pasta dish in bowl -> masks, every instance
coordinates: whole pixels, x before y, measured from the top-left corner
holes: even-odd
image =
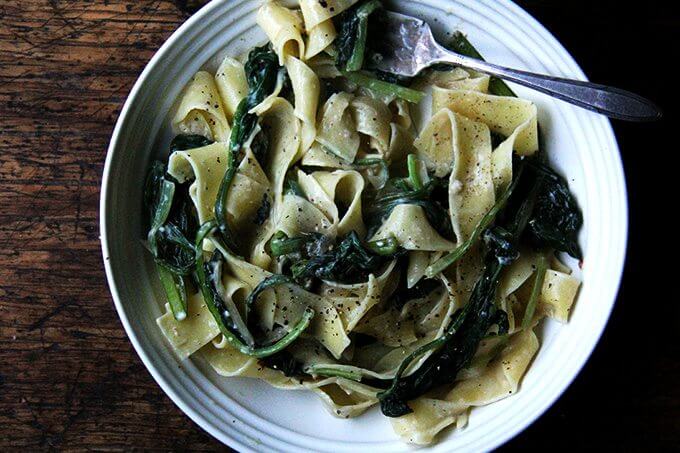
[[[399,450],[399,442],[472,449],[491,449],[530,422],[563,390],[586,358],[606,320],[616,290],[618,259],[607,252],[624,237],[603,218],[620,219],[617,179],[600,172],[610,188],[591,190],[603,165],[572,140],[575,124],[569,106],[557,108],[485,74],[445,65],[435,66],[410,79],[372,70],[373,46],[380,35],[377,23],[384,5],[377,1],[302,1],[294,3],[247,2],[248,19],[238,19],[239,6],[217,1],[193,17],[148,66],[121,115],[108,158],[102,200],[102,232],[109,282],[126,330],[151,373],[176,403],[211,434],[240,449],[337,450],[371,447],[377,429],[377,451]],[[496,58],[479,29],[447,23],[441,40],[454,51],[477,58]],[[598,138],[585,126],[581,131],[595,143],[610,143]],[[223,29],[238,46],[216,38]],[[414,15],[421,7],[397,4]],[[331,416],[316,423],[323,406]],[[395,433],[383,432],[378,420]],[[305,402],[311,394],[322,402]],[[485,441],[483,431],[496,433]]]
[[[370,54],[372,17],[381,13],[380,2],[372,0],[333,7],[316,2],[302,2],[297,10],[270,1],[259,8],[257,21],[271,41],[250,51],[244,60],[227,56],[214,74],[198,71],[184,91],[173,122],[177,132],[167,164],[154,162],[148,174],[145,197],[149,218],[148,245],[167,295],[167,311],[157,323],[181,359],[200,352],[220,375],[256,377],[282,389],[304,388],[315,392],[334,416],[355,417],[376,403],[408,442],[429,443],[447,424],[464,425],[469,409],[513,394],[539,345],[533,329],[544,315],[566,322],[580,283],[554,255],[557,250],[582,259],[577,237],[583,217],[565,179],[550,167],[539,145],[536,105],[517,97],[503,81],[456,67],[438,67],[411,80],[363,69]],[[410,112],[424,99],[429,90],[430,111],[417,126]],[[455,34],[451,44],[458,52],[477,53],[463,34]]]

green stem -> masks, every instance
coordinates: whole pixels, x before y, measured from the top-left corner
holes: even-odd
[[[364,59],[368,29],[368,16],[381,6],[380,2],[377,0],[372,0],[358,7],[356,14],[358,21],[356,33],[355,44],[353,51],[346,65],[346,71],[357,71],[362,68]]]
[[[427,278],[432,278],[444,270],[463,257],[467,252],[478,240],[482,233],[486,230],[509,199],[517,184],[523,171],[523,166],[520,166],[518,171],[513,181],[498,199],[491,209],[487,212],[477,225],[468,239],[456,249],[441,258],[427,268],[425,274]]]
[[[366,248],[378,255],[385,256],[389,256],[394,255],[397,251],[399,246],[398,242],[394,236],[391,236],[386,238],[368,242],[366,244]]]
[[[175,185],[173,182],[163,179],[158,190],[158,200],[147,238],[150,249],[154,257],[158,257],[158,252],[156,234],[166,221],[170,213],[174,197],[175,189]]]
[[[409,179],[414,190],[420,190],[424,187],[420,177],[418,165],[419,165],[417,157],[413,154],[409,154],[407,158],[407,165],[408,169]]]
[[[165,291],[170,307],[174,317],[177,321],[181,321],[185,319],[187,315],[187,296],[183,278],[181,275],[177,275],[163,266],[164,265],[157,264],[158,275]]]
[[[268,346],[257,348],[248,346],[239,340],[233,332],[227,327],[222,318],[221,308],[221,304],[215,300],[212,292],[209,286],[205,270],[202,246],[204,240],[218,228],[218,224],[214,219],[203,224],[198,231],[195,248],[196,252],[196,276],[205,302],[224,337],[231,346],[243,354],[253,357],[260,358],[266,357],[274,354],[284,349],[298,338],[309,325],[314,315],[314,311],[308,307],[298,322],[285,336],[275,343]]]
[[[351,370],[346,370],[330,367],[311,367],[305,371],[309,374],[327,377],[339,377],[358,382],[360,382],[362,378],[362,374],[358,372]]]
[[[304,235],[292,238],[290,238],[282,231],[278,231],[272,238],[270,244],[270,248],[273,256],[276,257],[281,256],[300,251],[307,243],[315,239],[313,235]]]
[[[353,83],[362,87],[373,91],[377,94],[383,96],[395,96],[412,103],[419,103],[424,97],[426,94],[420,91],[376,79],[360,72],[342,72],[343,76]]]
[[[545,256],[541,256],[537,264],[536,274],[529,300],[527,304],[521,325],[522,329],[526,330],[531,327],[532,320],[537,306],[540,293],[542,289],[547,269],[547,260]]]
[[[245,316],[247,320],[251,310],[258,297],[262,292],[268,288],[280,285],[291,284],[294,282],[287,276],[279,274],[274,274],[264,279],[255,287],[246,300],[245,305]]]

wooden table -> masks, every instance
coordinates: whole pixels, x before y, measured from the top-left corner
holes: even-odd
[[[107,144],[121,105],[142,68],[167,37],[189,16],[192,5],[184,1],[150,0],[2,0],[0,4],[0,447],[30,449],[225,449],[180,412],[153,381],[130,346],[113,306],[104,277],[98,234],[99,188]],[[562,449],[659,449],[680,447],[678,364],[678,290],[661,276],[664,267],[657,255],[670,252],[662,241],[677,245],[677,226],[669,225],[665,207],[677,209],[677,188],[661,175],[670,155],[678,155],[677,140],[670,141],[671,119],[648,125],[614,124],[626,162],[631,205],[631,239],[624,283],[610,324],[591,360],[572,386],[544,416],[504,448],[511,449],[558,447]],[[557,35],[593,79],[635,90],[659,102],[669,112],[677,77],[637,63],[628,53],[638,51],[649,61],[677,57],[678,17],[658,1],[633,6],[613,1],[519,1]],[[649,203],[658,195],[668,204],[653,209]]]

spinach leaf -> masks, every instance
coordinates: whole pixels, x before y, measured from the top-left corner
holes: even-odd
[[[335,247],[326,253],[314,256],[308,260],[295,263],[292,268],[294,279],[299,281],[313,277],[323,280],[327,280],[345,283],[352,283],[366,281],[370,273],[374,273],[393,257],[375,253],[373,249],[364,246],[356,233],[352,231]]]
[[[416,351],[421,355],[431,349],[438,348],[420,367],[416,372],[406,377],[401,376],[406,368],[401,366],[390,388],[378,394],[383,414],[390,417],[398,417],[412,412],[407,402],[440,385],[454,381],[457,373],[469,363],[477,349],[479,343],[493,324],[502,320],[494,303],[496,290],[503,265],[498,260],[490,259],[482,276],[474,286],[468,304],[456,313],[449,327],[444,335],[427,346]],[[417,357],[407,357],[408,364]]]
[[[156,263],[160,279],[164,289],[174,316],[177,320],[185,320],[187,307],[187,295],[183,276],[188,275],[191,271],[194,264],[193,257],[193,245],[185,238],[194,234],[196,225],[195,213],[188,194],[188,185],[179,185],[165,175],[165,166],[157,161],[152,163],[145,184],[144,200],[150,219],[147,237],[148,245]]]
[[[268,357],[282,351],[299,337],[309,325],[315,313],[313,309],[307,307],[302,316],[295,326],[283,337],[272,344],[262,345],[254,340],[255,345],[248,344],[245,335],[247,328],[241,328],[233,321],[233,317],[238,311],[234,308],[230,309],[227,298],[223,298],[217,286],[217,282],[221,280],[219,273],[214,266],[206,265],[204,260],[203,241],[218,231],[219,226],[215,219],[202,224],[196,235],[195,249],[196,253],[195,262],[195,275],[204,300],[220,331],[229,345],[243,354],[258,358]],[[219,237],[211,237],[220,247],[224,246]]]
[[[447,183],[442,180],[433,178],[417,190],[402,179],[395,179],[389,180],[368,205],[366,218],[370,237],[378,229],[396,206],[402,204],[414,204],[422,207],[431,226],[444,237],[450,238],[454,235],[447,208],[433,196],[434,191]]]
[[[233,236],[227,220],[227,199],[231,183],[236,173],[241,156],[241,148],[255,130],[258,123],[258,116],[248,111],[264,100],[267,95],[273,92],[276,85],[279,72],[278,58],[269,45],[252,49],[245,65],[245,71],[249,89],[248,95],[240,101],[235,112],[229,142],[228,167],[220,186],[215,205],[215,214],[222,239],[229,249],[238,251],[236,240]],[[262,159],[266,150],[261,146],[257,146],[253,149],[259,154],[258,159]]]
[[[170,145],[170,153],[180,150],[186,150],[190,149],[197,148],[209,145],[213,143],[213,141],[201,135],[191,134],[180,134],[174,137]]]
[[[364,244],[353,230],[335,245],[330,237],[318,234],[309,234],[291,238],[281,232],[277,232],[270,243],[270,248],[274,256],[288,258],[293,262],[287,272],[293,281],[304,286],[310,286],[313,279],[327,280],[345,283],[351,283],[365,281],[370,273],[374,273],[390,260],[402,253],[393,237]]]
[[[467,304],[455,314],[444,335],[423,346],[407,357],[400,366],[391,386],[386,390],[378,394],[382,412],[389,417],[399,417],[412,411],[407,402],[442,384],[454,382],[459,371],[469,364],[480,342],[487,334],[493,325],[498,325],[498,335],[506,332],[508,327],[507,314],[495,306],[495,295],[502,269],[508,265],[518,256],[517,245],[536,207],[537,195],[541,189],[542,178],[534,178],[531,172],[519,172],[517,178],[512,185],[518,185],[518,180],[523,183],[524,191],[512,193],[511,200],[505,206],[496,226],[484,234],[487,249],[485,257],[485,267],[481,277],[475,284]],[[415,372],[408,376],[403,376],[410,363],[429,351],[434,351]]]
[[[187,275],[191,272],[194,265],[194,257],[193,244],[186,238],[195,235],[196,225],[196,216],[188,192],[188,184],[180,185],[165,177],[165,166],[159,162],[154,162],[151,166],[145,185],[145,201],[151,220],[147,237],[149,248],[157,264],[161,265],[173,273],[179,275]]]
[[[519,252],[515,244],[513,243],[514,239],[512,234],[501,226],[495,226],[486,230],[483,236],[483,239],[489,251],[494,254],[501,264],[508,265],[519,257]]]
[[[334,21],[338,34],[336,41],[336,46],[338,50],[336,60],[336,64],[339,69],[345,71],[357,71],[362,68],[364,59],[368,34],[368,18],[373,12],[382,7],[380,0],[367,0],[359,3],[341,13]]]
[[[536,172],[537,177],[542,177],[543,181],[541,188],[538,192],[536,199],[536,207],[528,223],[528,234],[531,240],[540,246],[548,246],[567,253],[578,260],[583,260],[582,252],[578,242],[578,235],[583,223],[583,216],[574,196],[570,190],[567,181],[550,167],[536,159],[531,159],[531,166]]]
[[[259,363],[264,366],[281,372],[287,377],[296,377],[304,375],[303,369],[303,365],[295,359],[293,355],[287,351],[283,350],[273,355],[260,359]]]

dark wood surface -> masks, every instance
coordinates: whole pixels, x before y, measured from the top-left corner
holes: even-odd
[[[156,385],[135,354],[116,315],[105,280],[98,237],[99,188],[107,144],[122,103],[142,68],[162,43],[189,15],[194,2],[158,0],[1,0],[0,5],[0,447],[15,449],[172,449],[221,450],[225,449],[178,410]],[[675,175],[665,170],[678,153],[678,141],[670,129],[676,125],[676,76],[654,62],[677,59],[679,18],[664,2],[630,2],[596,1],[524,1],[518,2],[554,32],[577,59],[591,79],[631,89],[657,101],[666,110],[666,120],[655,124],[614,124],[625,161],[630,201],[630,243],[623,286],[606,333],[582,373],[552,408],[533,425],[506,445],[504,449],[593,449],[658,450],[680,448],[680,404],[678,352],[678,294],[664,258],[677,249],[677,228],[667,215],[677,210]]]

